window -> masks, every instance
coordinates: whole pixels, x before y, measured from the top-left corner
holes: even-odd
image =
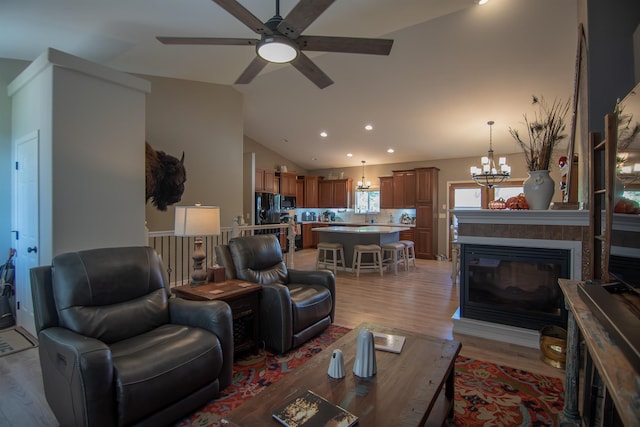
[[[355,191],[355,214],[380,213],[380,192],[376,190],[374,191]]]

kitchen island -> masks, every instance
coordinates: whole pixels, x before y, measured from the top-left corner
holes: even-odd
[[[342,243],[344,250],[345,262],[347,269],[351,268],[353,260],[353,254],[354,246],[360,244],[375,244],[381,246],[387,243],[397,242],[399,239],[399,233],[411,228],[400,226],[396,227],[390,226],[361,226],[357,227],[339,226],[334,226],[314,228],[311,230],[319,233],[319,242]]]

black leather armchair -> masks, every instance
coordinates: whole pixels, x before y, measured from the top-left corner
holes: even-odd
[[[88,250],[56,256],[51,265],[33,268],[30,272],[40,359],[46,398],[61,426],[155,426],[166,425],[194,411],[218,395],[219,391],[231,383],[233,356],[232,317],[230,308],[226,303],[218,301],[203,302],[169,298],[168,280],[159,255],[150,247],[125,247]]]
[[[335,313],[335,277],[329,270],[307,271],[287,269],[279,242],[275,235],[267,234],[231,239],[228,245],[221,245],[216,247],[218,263],[224,264],[227,279],[237,278],[243,280],[259,283],[263,285],[260,304],[260,335],[266,346],[279,354],[283,353],[304,343],[328,327],[333,321]]]

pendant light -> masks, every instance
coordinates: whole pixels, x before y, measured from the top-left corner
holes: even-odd
[[[362,175],[361,180],[357,182],[357,189],[369,189],[371,185],[371,182],[366,180],[365,177],[364,171],[365,163],[367,163],[363,160],[361,161],[362,165]]]
[[[506,163],[506,157],[500,157],[497,166],[494,159],[494,153],[492,147],[492,127],[495,121],[488,121],[487,123],[490,128],[490,147],[488,152],[488,156],[481,158],[481,168],[473,166],[470,169],[471,176],[477,184],[491,188],[495,187],[510,177],[511,169]]]

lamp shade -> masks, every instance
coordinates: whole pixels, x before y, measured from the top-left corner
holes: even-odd
[[[220,235],[220,209],[216,206],[175,206],[175,223],[174,234],[177,236],[195,236],[216,235]]]

